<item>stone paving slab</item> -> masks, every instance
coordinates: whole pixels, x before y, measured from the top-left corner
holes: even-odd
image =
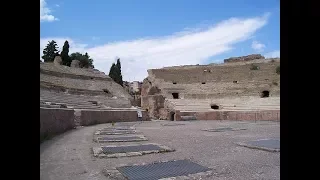
[[[225,127],[222,127],[218,128],[214,128],[206,129],[202,129],[202,131],[214,132],[218,132],[233,131],[246,130],[246,128],[239,128]]]
[[[93,134],[98,135],[118,135],[131,134],[135,134],[139,131],[134,130],[124,131],[126,130],[114,131],[105,131],[99,130],[97,131]]]
[[[163,126],[177,126],[184,125],[186,124],[180,123],[167,123],[165,124],[160,124]]]
[[[213,168],[207,168],[192,162],[188,160],[173,160],[168,161],[158,161],[151,163],[133,164],[129,164],[121,165],[117,167],[113,168],[107,168],[102,171],[104,175],[108,177],[108,178],[120,180],[126,180],[129,178],[124,175],[120,172],[125,168],[131,166],[131,167],[135,167],[139,166],[143,169],[148,167],[153,166],[159,167],[164,166],[168,163],[175,163],[179,161],[188,161],[192,164],[194,165],[203,167],[203,171],[202,172],[190,173],[181,173],[180,175],[174,176],[172,172],[171,174],[166,174],[165,172],[161,172],[165,174],[161,174],[162,177],[145,177],[147,178],[140,177],[142,178],[140,179],[156,180],[156,179],[163,180],[188,180],[201,179],[205,177],[208,178],[212,177],[213,179],[214,173],[212,169]],[[171,166],[173,167],[168,168],[173,170],[174,173],[174,168],[180,171],[179,166]],[[133,173],[141,173],[141,169],[140,171]],[[133,180],[141,178],[132,178],[131,178]],[[157,167],[155,172],[159,170]],[[182,169],[184,168],[186,167],[182,167]]]
[[[112,142],[125,142],[142,141],[146,141],[148,140],[145,136],[141,135],[136,135],[134,136],[104,136],[96,137],[93,139],[94,141],[99,143]]]
[[[241,146],[250,148],[255,149],[263,150],[271,152],[280,152],[280,140],[278,139],[259,139],[259,140],[244,142],[240,142],[236,143],[236,144]]]
[[[108,127],[100,129],[100,130],[105,131],[113,130],[116,131],[122,131],[131,130],[135,130],[135,128],[133,127],[122,127],[124,126],[120,127],[112,126],[114,127]]]
[[[106,146],[94,147],[92,148],[94,157],[105,158],[115,158],[126,157],[137,156],[141,156],[147,154],[157,153],[172,152],[176,150],[166,146],[154,143],[147,143],[145,144],[140,144],[122,145],[112,145]],[[133,151],[128,152],[112,153],[105,153],[103,149],[103,147],[125,147],[136,146],[139,145],[153,145],[159,147],[158,149],[154,150],[145,150],[133,152]]]

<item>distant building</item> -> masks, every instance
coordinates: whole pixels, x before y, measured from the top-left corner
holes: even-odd
[[[134,93],[140,92],[141,90],[142,82],[136,81],[134,81],[130,83],[130,91]]]
[[[141,90],[142,82],[136,81],[130,82],[124,81],[123,84],[124,89],[128,92],[133,95],[134,94],[140,94]]]

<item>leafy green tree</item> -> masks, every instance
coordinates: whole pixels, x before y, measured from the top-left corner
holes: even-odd
[[[82,68],[86,68],[93,67],[94,69],[93,63],[93,59],[91,59],[89,55],[87,54],[89,53],[85,53],[84,55],[78,52],[74,53],[73,52],[70,56],[70,61],[74,60],[78,60],[80,61],[80,65],[78,65]]]
[[[43,62],[53,62],[55,57],[55,56],[59,55],[59,51],[56,49],[58,48],[57,44],[53,39],[51,42],[50,40],[45,48],[44,47],[42,59],[45,61]]]

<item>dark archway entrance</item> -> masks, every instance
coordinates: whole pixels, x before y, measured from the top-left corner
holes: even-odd
[[[219,109],[219,106],[215,104],[211,104],[211,109]]]
[[[260,97],[263,98],[269,97],[270,93],[269,91],[262,91]]]
[[[172,93],[173,99],[179,99],[179,93]]]
[[[174,121],[174,117],[175,113],[173,112],[171,112],[170,115],[170,121]]]

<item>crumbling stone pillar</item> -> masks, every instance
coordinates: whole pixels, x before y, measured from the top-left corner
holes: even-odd
[[[174,120],[176,121],[180,121],[181,119],[181,114],[179,110],[177,110],[175,111]]]
[[[80,66],[80,61],[78,60],[72,60],[70,67],[79,68]]]
[[[55,56],[54,60],[54,64],[57,65],[61,65],[62,63],[62,58],[59,56]]]

